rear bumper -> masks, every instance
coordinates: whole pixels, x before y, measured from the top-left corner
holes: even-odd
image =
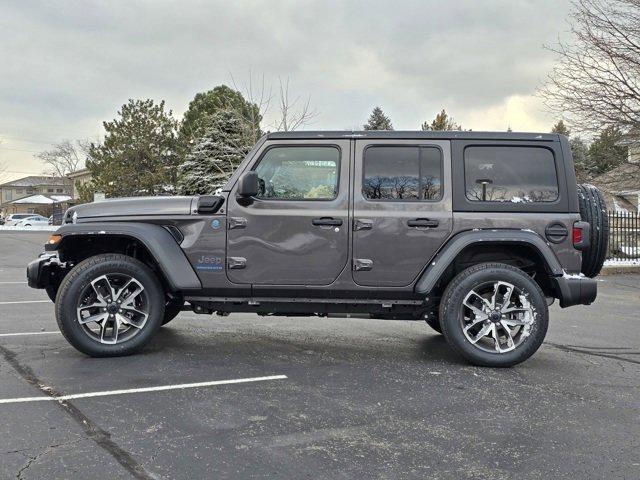
[[[563,276],[561,277],[554,277],[558,293],[560,306],[564,308],[575,305],[589,305],[597,298],[597,284],[596,280],[587,277],[569,276]]]
[[[31,288],[44,289],[52,283],[52,280],[56,278],[59,272],[64,266],[56,254],[42,253],[39,258],[29,263],[27,267],[27,278],[28,284]]]

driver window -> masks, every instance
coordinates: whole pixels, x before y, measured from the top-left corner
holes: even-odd
[[[338,148],[331,146],[293,146],[289,147],[276,147],[268,149],[263,156],[256,169],[259,179],[259,191],[258,198],[284,200],[331,200],[336,198],[338,190],[339,157],[340,153]]]

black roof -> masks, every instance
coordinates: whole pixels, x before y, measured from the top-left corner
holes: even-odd
[[[267,134],[267,139],[321,139],[325,138],[334,139],[346,138],[385,139],[460,139],[483,140],[499,140],[558,141],[560,135],[548,133],[496,132],[450,131],[371,131],[309,131],[275,132]]]

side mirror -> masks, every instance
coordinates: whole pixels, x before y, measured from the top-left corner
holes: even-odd
[[[259,179],[258,175],[256,171],[248,171],[243,174],[240,178],[238,184],[237,195],[244,198],[252,197],[258,195],[259,191]]]

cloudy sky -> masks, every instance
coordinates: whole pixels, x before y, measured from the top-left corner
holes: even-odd
[[[308,1],[304,0],[162,1],[54,1],[4,0],[0,6],[0,161],[7,167],[6,179],[42,172],[43,166],[32,156],[61,139],[98,138],[102,133],[102,121],[113,118],[120,105],[130,98],[163,99],[179,118],[195,93],[235,79],[239,87],[247,83],[249,74],[275,84],[288,76],[293,94],[311,95],[311,104],[320,112],[310,129],[348,129],[361,126],[375,105],[381,105],[397,129],[417,129],[424,120],[431,120],[442,107],[467,129],[486,130],[548,131],[554,120],[547,115],[535,94],[554,62],[554,56],[541,47],[566,35],[569,4],[566,0],[524,0]]]

